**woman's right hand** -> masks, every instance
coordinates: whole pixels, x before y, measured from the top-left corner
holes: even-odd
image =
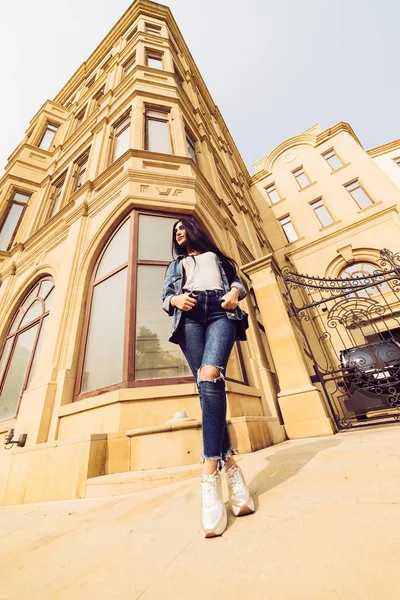
[[[185,311],[189,311],[196,305],[197,301],[195,297],[190,296],[189,292],[184,294],[176,295],[171,298],[171,305],[181,310]]]

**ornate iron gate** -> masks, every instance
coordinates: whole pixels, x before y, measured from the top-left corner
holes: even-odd
[[[315,373],[311,378],[317,386],[321,385],[338,430],[374,424],[383,421],[400,420],[400,255],[383,248],[380,252],[379,269],[374,270],[367,276],[332,279],[299,274],[286,268],[282,272],[286,298],[306,353]]]

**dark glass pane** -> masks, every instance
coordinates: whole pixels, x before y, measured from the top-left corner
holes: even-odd
[[[17,204],[13,204],[8,214],[5,222],[0,232],[0,250],[7,250],[8,247],[15,232],[16,227],[22,212],[23,212],[24,208],[23,206]]]
[[[176,218],[160,217],[156,217],[148,215],[140,215],[139,220],[139,229],[138,254],[139,260],[155,260],[170,261],[173,259],[172,254],[172,235],[173,225],[177,220]]]
[[[94,287],[93,297],[85,358],[81,391],[84,392],[105,387],[122,381],[123,373],[123,359],[125,328],[126,293],[127,275],[127,267]]]
[[[35,374],[39,360],[42,346],[45,335],[46,330],[48,321],[48,316],[43,319],[42,325],[39,336],[30,372],[27,385],[28,389]]]
[[[17,342],[13,354],[2,392],[0,396],[0,421],[15,416],[21,394],[35,339],[38,327],[38,324],[18,336]]]
[[[97,281],[120,266],[127,263],[128,259],[130,228],[130,219],[128,219],[116,233],[109,244],[102,258],[97,270],[96,277],[96,281]]]
[[[136,370],[135,375],[136,379],[150,379],[183,376],[189,376],[191,373],[179,347],[175,344],[171,344],[168,340],[171,328],[171,319],[161,308],[160,296],[165,273],[165,267],[138,265],[137,299],[136,350]]]

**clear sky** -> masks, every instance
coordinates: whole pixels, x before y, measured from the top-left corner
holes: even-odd
[[[218,106],[251,173],[253,164],[281,142],[318,123],[325,129],[342,120],[350,122],[364,147],[368,149],[400,137],[400,107],[399,44],[400,2],[396,0],[201,0],[168,0],[164,3],[170,7],[213,98]],[[46,99],[52,99],[105,36],[130,5],[129,0],[69,0],[65,2],[54,0],[14,0],[0,3],[0,45],[2,81],[0,97],[1,132],[0,141],[0,173],[6,163],[7,158],[22,139],[31,119]]]

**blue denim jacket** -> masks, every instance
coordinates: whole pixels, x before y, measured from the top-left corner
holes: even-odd
[[[179,255],[168,267],[165,278],[162,291],[163,309],[169,316],[173,316],[173,324],[169,341],[177,344],[176,336],[182,313],[182,311],[176,307],[171,306],[171,300],[172,296],[183,294],[184,274],[182,262],[184,255]],[[236,273],[234,280],[230,286],[227,276],[224,270],[220,259],[217,256],[217,262],[219,267],[224,293],[230,292],[231,287],[236,287],[239,291],[239,300],[245,298],[247,293],[239,278]],[[242,311],[238,306],[234,309],[226,311],[227,317],[233,320],[241,320],[243,317]]]

